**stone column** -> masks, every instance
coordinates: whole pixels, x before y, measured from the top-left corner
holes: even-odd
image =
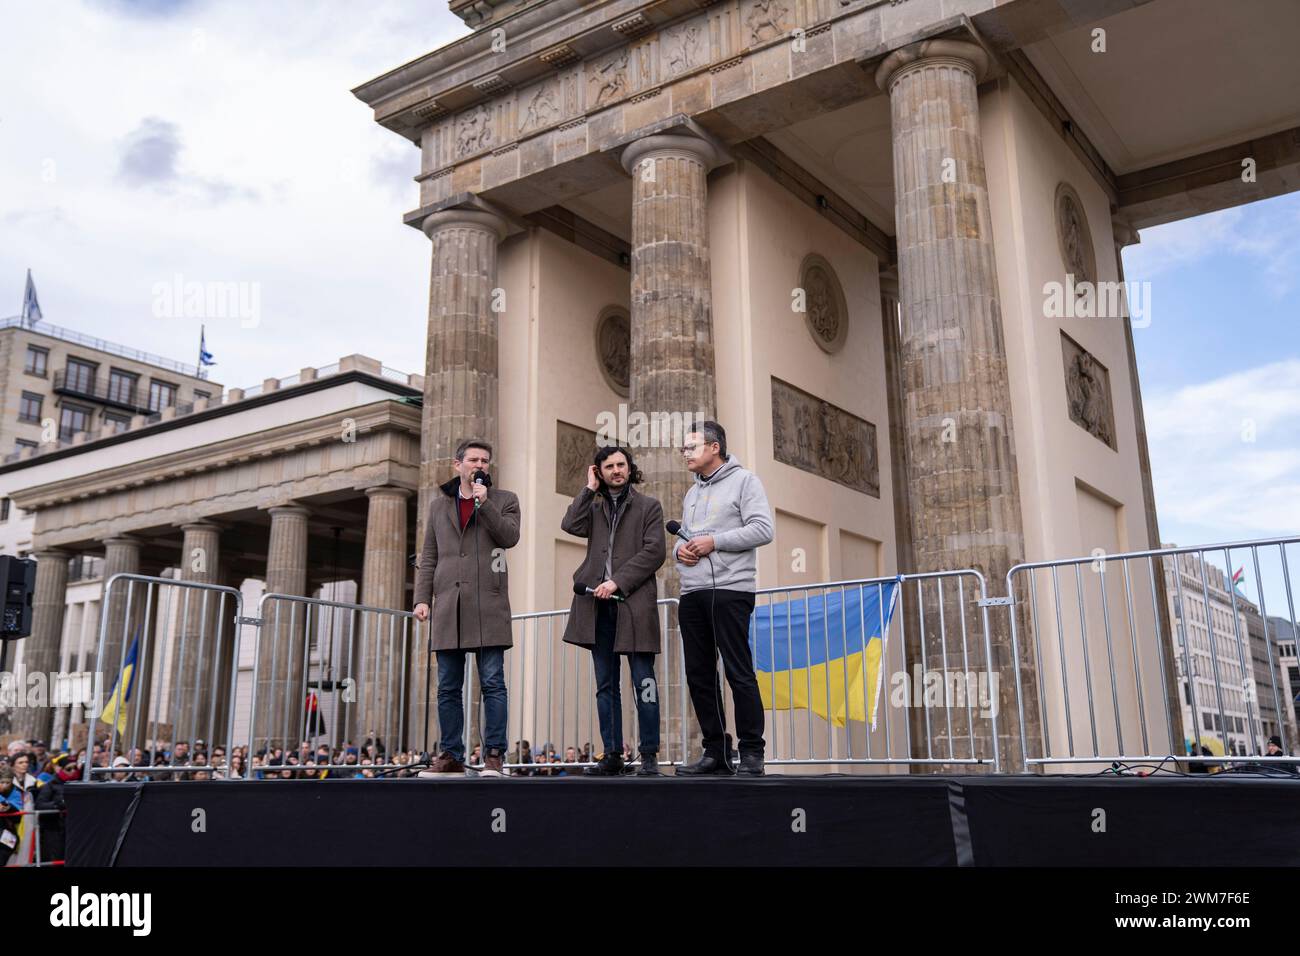
[[[1150,549],[1160,549],[1162,545],[1158,524],[1146,427],[1131,323],[1126,298],[1123,319],[1135,422],[1137,449],[1143,489],[1144,513]],[[1160,643],[1164,672],[1167,676],[1165,687],[1166,702],[1173,735],[1172,745],[1181,753],[1185,733],[1182,721],[1183,710],[1176,667],[1169,609],[1172,605],[1168,599],[1166,574],[1154,575],[1157,610],[1159,617],[1157,637]],[[1113,220],[1113,230],[1118,281],[1125,282],[1121,250],[1126,246],[1140,242],[1137,230],[1123,221]]]
[[[263,605],[265,614],[261,627],[257,659],[257,669],[254,748],[297,745],[305,707],[304,638],[307,606],[272,600]],[[306,596],[308,508],[296,505],[270,507],[271,524],[266,574],[266,593]]]
[[[26,639],[23,673],[15,677],[14,690],[16,698],[10,732],[26,739],[44,739],[57,746],[51,737],[53,710],[51,706],[25,707],[26,675],[39,673],[45,675],[47,690],[52,696],[53,689],[48,677],[59,669],[59,657],[66,609],[69,553],[58,549],[42,549],[33,552],[37,565],[31,635]],[[51,697],[47,697],[46,704],[51,704]]]
[[[448,478],[457,444],[464,438],[477,437],[496,445],[498,434],[498,316],[505,304],[497,289],[497,248],[509,225],[503,217],[483,208],[442,210],[427,217],[421,227],[432,242],[432,268],[423,400],[420,487],[416,527],[421,530],[431,491]]]
[[[988,194],[979,123],[977,84],[987,67],[987,54],[976,44],[940,39],[924,41],[892,52],[879,67],[875,78],[891,99],[898,258],[902,317],[901,352],[912,541],[917,572],[972,568],[983,572],[992,594],[1001,594],[1006,571],[1024,557],[1024,538],[1016,467],[1011,405]],[[1000,745],[1010,767],[1020,766],[1014,675],[1006,615],[990,614],[994,662],[999,679]],[[965,708],[950,708],[955,756],[970,756]],[[934,638],[934,653],[927,652],[931,668],[941,656],[933,614],[927,616],[927,646]],[[942,718],[935,729],[934,754],[948,753],[947,722]],[[949,639],[947,667],[963,672],[959,640]],[[1036,707],[1027,706],[1026,740],[1040,739]],[[1022,686],[1036,686],[1031,660],[1022,656]],[[990,740],[977,739],[978,756],[992,757]],[[946,623],[960,621],[954,593]],[[978,623],[979,614],[967,604],[967,621]]]
[[[390,750],[400,743],[402,717],[400,713],[405,666],[417,635],[417,628],[405,624],[406,619],[386,614],[366,613],[361,616],[356,659],[360,666],[347,675],[357,679],[359,720],[352,734],[357,741],[377,735]],[[407,518],[407,501],[411,491],[396,487],[367,488],[368,510],[360,603],[371,607],[405,609]]]
[[[229,644],[232,640],[233,603],[219,592],[178,586],[174,600],[179,604],[177,638],[171,657],[172,698],[176,703],[174,734],[177,740],[205,739],[211,745],[225,737],[217,722],[216,697],[227,688],[217,666],[223,649],[217,643]],[[220,527],[210,522],[201,521],[182,525],[183,539],[178,569],[180,580],[210,584],[218,583]]]
[[[635,141],[622,152],[622,164],[632,178],[630,410],[669,422],[682,422],[689,416],[716,417],[715,365],[707,211],[707,174],[721,160],[717,151],[708,141],[692,135],[651,135]],[[635,448],[637,462],[645,477],[645,491],[660,500],[666,518],[680,520],[682,500],[692,480],[680,457],[681,434],[650,435],[651,447]],[[663,758],[672,759],[682,736],[681,640],[668,639],[657,667],[661,701],[672,701],[663,708]],[[680,586],[675,562],[668,559],[658,573],[661,597],[677,596]],[[687,699],[685,709],[690,753],[699,745],[698,727]]]
[[[95,664],[96,668],[104,673],[104,687],[106,695],[116,682],[124,651],[128,650],[143,617],[148,588],[145,584],[121,581],[109,592],[109,581],[117,573],[140,573],[140,555],[142,542],[129,534],[105,539],[104,590],[101,600],[101,614],[106,616],[107,622],[103,653]],[[91,646],[98,649],[99,637],[96,633]],[[130,620],[128,621],[128,602],[130,606]]]

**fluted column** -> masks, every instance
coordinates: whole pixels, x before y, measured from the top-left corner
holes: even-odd
[[[46,675],[46,680],[59,669],[59,656],[66,609],[69,553],[58,549],[42,549],[33,553],[37,563],[31,635],[26,639],[23,673],[15,679],[15,692],[21,705],[26,687],[26,675],[40,673]],[[53,710],[50,706],[30,707],[17,705],[13,710],[10,732],[26,739],[44,739],[56,744],[51,737]]]
[[[363,616],[360,638],[359,671],[352,672],[359,680],[359,722],[352,734],[356,740],[378,735],[390,749],[398,744],[402,718],[400,711],[405,666],[417,633],[413,627],[403,627],[403,620],[391,615],[368,613]],[[407,518],[407,501],[411,491],[396,487],[367,488],[368,507],[363,568],[361,603],[373,607],[405,609]],[[408,638],[404,655],[404,632]]]
[[[120,582],[109,591],[109,581],[115,575],[121,573],[140,573],[140,555],[142,542],[129,534],[105,539],[105,561],[103,575],[103,596],[101,600],[101,613],[107,620],[103,652],[95,666],[104,673],[104,688],[106,695],[116,682],[124,651],[128,648],[143,618],[147,596],[147,585],[126,581]],[[92,647],[98,647],[98,633],[92,641]],[[131,618],[128,622],[128,603]]]
[[[650,416],[663,414],[716,416],[715,365],[707,211],[707,173],[720,161],[714,146],[699,137],[680,135],[651,135],[631,143],[622,154],[622,163],[632,178],[631,325],[630,401],[632,410]],[[691,480],[680,455],[680,444],[661,434],[658,447],[637,449],[637,462],[645,477],[647,492],[660,500],[667,516],[677,515]],[[678,586],[672,561],[665,563],[669,573],[661,579],[674,594]]]
[[[266,603],[258,648],[255,723],[255,748],[296,745],[305,705],[304,633],[307,606],[272,600]],[[266,573],[266,593],[306,596],[307,530],[308,508],[296,505],[270,507],[271,524]]]
[[[717,150],[702,138],[686,135],[652,135],[632,142],[620,157],[632,181],[630,406],[653,421],[657,415],[676,416],[665,421],[684,421],[688,415],[716,418],[715,364],[707,209],[707,174],[720,160]],[[645,478],[645,491],[660,500],[666,517],[680,516],[681,504],[691,480],[680,455],[680,435],[661,433],[657,443],[635,449],[637,463]],[[688,755],[673,752],[682,734],[681,641],[667,640],[656,668],[661,700],[670,700],[662,728],[665,760]],[[658,573],[661,597],[676,596],[681,588],[675,562],[668,559]],[[689,717],[686,732],[691,749],[699,742],[698,724]]]
[[[219,652],[218,637],[225,643],[233,641],[232,626],[218,627],[219,612],[223,610],[222,595],[218,592],[181,587],[176,589],[179,606],[179,628],[171,662],[173,698],[176,704],[174,731],[176,740],[192,740],[199,736],[212,743],[223,738],[217,723],[216,695],[226,687],[218,669]],[[217,584],[221,528],[212,523],[202,521],[182,525],[183,539],[178,572],[181,581]],[[230,611],[233,605],[227,598],[224,610]]]
[[[875,75],[891,102],[900,304],[902,317],[901,356],[912,545],[918,572],[971,568],[980,570],[997,594],[1008,569],[1024,557],[1024,537],[1016,466],[1011,404],[976,87],[987,66],[987,54],[976,44],[943,39],[923,41],[890,53]],[[994,662],[999,678],[1000,741],[1004,757],[1019,760],[1015,720],[1015,683],[1006,615],[991,615]],[[956,756],[970,756],[964,712],[952,728]],[[949,640],[947,667],[963,671],[958,641]],[[1037,708],[1028,706],[1027,739],[1038,740]],[[1035,687],[1030,659],[1022,659],[1024,687]],[[934,753],[946,753],[949,741],[936,733]],[[977,740],[979,756],[991,756],[990,740]],[[966,607],[967,620],[980,620]]]
[[[431,214],[421,226],[432,243],[432,263],[422,418],[420,493],[416,525],[422,526],[431,490],[448,478],[457,444],[464,438],[479,437],[495,445],[498,434],[498,317],[506,304],[497,284],[497,251],[509,225],[503,217],[484,209],[452,209]]]

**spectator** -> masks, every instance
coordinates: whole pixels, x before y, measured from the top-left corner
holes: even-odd
[[[1280,737],[1275,735],[1268,739],[1265,755],[1269,757],[1274,757],[1287,756],[1282,747],[1282,743]]]
[[[19,829],[22,819],[20,815],[23,805],[22,793],[14,785],[13,771],[6,765],[0,768],[0,810],[3,814],[0,818],[0,865],[4,865],[18,845],[19,839]]]
[[[111,782],[131,782],[131,776],[125,768],[129,768],[130,764],[129,759],[119,756],[113,759],[113,771],[110,775]]]
[[[243,754],[236,750],[231,756],[228,770],[226,775],[228,779],[243,779],[245,772]]]

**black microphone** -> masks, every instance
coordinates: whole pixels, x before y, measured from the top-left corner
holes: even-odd
[[[590,595],[594,594],[594,589],[583,584],[575,582],[573,586],[574,593],[578,595]],[[618,602],[624,602],[626,599],[615,592],[609,599]]]
[[[472,483],[477,485],[480,484],[490,488],[491,480],[489,475],[482,469],[476,469],[472,476]],[[474,498],[474,507],[476,511],[479,508],[481,503],[477,497]]]
[[[683,532],[680,522],[674,520],[666,522],[666,530],[671,534],[680,538],[689,543],[691,539]]]

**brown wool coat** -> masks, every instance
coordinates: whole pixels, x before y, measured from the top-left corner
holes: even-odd
[[[459,477],[442,485],[430,501],[414,591],[414,604],[430,604],[433,651],[512,646],[511,612],[504,553],[500,553],[494,570],[493,551],[513,547],[520,538],[520,509],[517,496],[509,491],[489,487],[488,496],[462,534],[458,510]]]
[[[662,508],[658,500],[631,487],[618,521],[613,548],[612,577],[627,601],[616,604],[618,615],[615,645],[615,653],[661,653],[661,634],[655,573],[665,560],[666,548]],[[561,525],[564,532],[588,539],[586,559],[573,576],[574,581],[594,588],[605,580],[605,556],[609,543],[609,525],[605,497],[584,487],[569,507]],[[580,645],[595,646],[596,600],[593,596],[574,594],[563,641]]]

